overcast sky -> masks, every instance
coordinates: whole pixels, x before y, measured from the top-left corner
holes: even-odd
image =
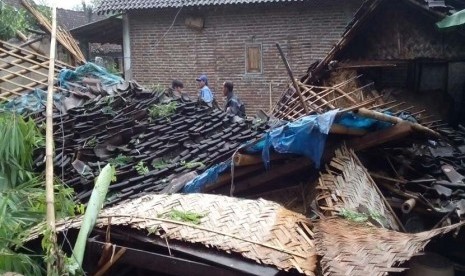
[[[51,6],[53,2],[54,1],[56,1],[57,5],[58,8],[71,9],[75,8],[76,6],[80,6],[82,1],[82,0],[33,0],[37,3],[43,3],[49,6]],[[87,0],[86,1],[86,3],[89,3],[91,1]]]

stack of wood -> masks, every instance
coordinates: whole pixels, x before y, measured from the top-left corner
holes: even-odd
[[[64,47],[65,47],[72,56],[76,62],[81,64],[86,62],[84,55],[80,49],[77,43],[69,32],[61,27],[57,28],[56,38],[59,43]],[[39,11],[30,3],[26,0],[21,0],[21,4],[35,17],[37,21],[44,31],[50,34],[52,29],[52,25],[49,19],[45,16]]]

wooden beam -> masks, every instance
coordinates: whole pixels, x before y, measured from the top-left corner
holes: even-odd
[[[397,124],[392,127],[382,130],[370,133],[367,134],[361,137],[354,138],[348,141],[347,144],[348,146],[356,151],[367,149],[373,147],[392,141],[401,139],[406,137],[413,133],[412,125],[406,122],[402,122]]]

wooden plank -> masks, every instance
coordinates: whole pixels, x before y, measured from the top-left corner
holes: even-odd
[[[361,137],[357,137],[350,140],[347,143],[348,146],[356,151],[367,149],[373,147],[392,141],[401,139],[406,137],[413,133],[413,129],[411,124],[404,122],[395,125],[392,127],[382,130],[370,133],[367,134]]]

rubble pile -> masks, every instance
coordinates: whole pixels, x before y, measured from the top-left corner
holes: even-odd
[[[264,126],[253,126],[251,121],[239,121],[219,110],[212,110],[206,106],[199,105],[185,96],[172,98],[162,91],[157,93],[145,90],[134,82],[119,84],[115,96],[99,97],[79,107],[71,108],[65,115],[58,112],[54,115],[55,147],[56,151],[54,161],[56,174],[68,185],[77,191],[77,200],[84,202],[88,200],[94,185],[94,179],[106,163],[110,162],[116,166],[116,182],[111,184],[108,204],[114,204],[128,198],[137,198],[149,192],[176,192],[183,188],[181,184],[166,190],[173,180],[182,180],[184,184],[198,174],[192,173],[185,179],[180,176],[193,172],[201,172],[211,165],[227,159],[241,144],[258,136],[264,131]],[[36,169],[41,172],[44,167],[44,151],[36,158]],[[43,113],[36,113],[37,125],[42,125],[46,121]]]
[[[403,144],[391,145],[365,152],[361,155],[364,159],[367,167],[370,171],[371,175],[382,189],[390,204],[397,209],[404,219],[408,231],[415,232],[447,225],[461,220],[465,212],[465,185],[464,181],[465,168],[464,164],[465,132],[448,128],[442,128],[437,130],[443,135],[443,139],[433,140],[422,139],[424,140],[403,141]],[[415,225],[410,224],[412,216],[416,216]]]

